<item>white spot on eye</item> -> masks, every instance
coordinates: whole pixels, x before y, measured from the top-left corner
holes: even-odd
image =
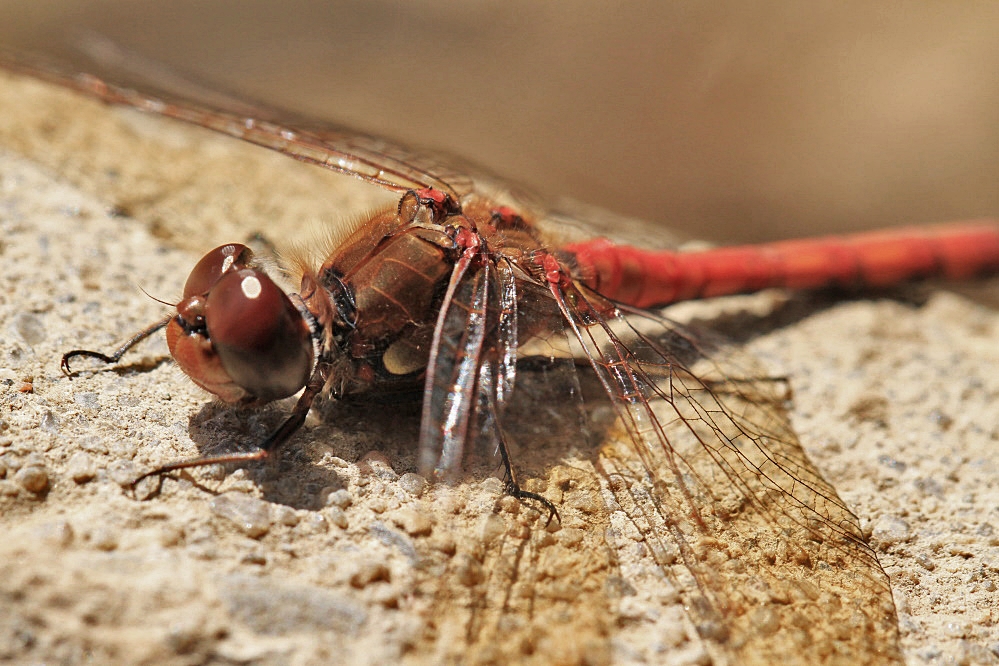
[[[241,288],[244,295],[249,299],[255,299],[260,296],[262,290],[262,286],[258,278],[254,276],[246,276],[241,283]]]

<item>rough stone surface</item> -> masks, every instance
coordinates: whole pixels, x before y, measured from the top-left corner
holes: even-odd
[[[399,413],[402,425],[385,423],[383,405],[332,405],[311,418],[280,459],[231,476],[231,469],[193,470],[130,491],[135,475],[159,464],[257,442],[288,413],[290,400],[254,413],[218,407],[174,367],[159,336],[139,348],[112,371],[80,358],[71,381],[59,369],[60,354],[77,346],[109,349],[167,311],[137,288],[168,301],[176,297],[200,251],[262,231],[275,241],[379,198],[367,188],[281,157],[131,113],[115,111],[0,74],[0,327],[2,415],[0,438],[0,661],[101,664],[479,662],[706,663],[714,649],[690,627],[683,606],[693,583],[682,575],[683,557],[608,511],[590,448],[570,439],[518,453],[519,474],[559,500],[562,523],[544,530],[544,516],[504,498],[492,464],[475,466],[454,486],[413,480],[418,414]],[[834,302],[800,299],[794,323],[760,327],[746,346],[776,376],[789,376],[793,390],[792,419],[808,453],[860,518],[892,583],[905,656],[910,663],[988,663],[999,640],[995,599],[999,575],[999,475],[996,464],[999,326],[995,281],[960,290],[927,287],[915,290],[919,306],[888,298]],[[773,643],[788,639],[778,620],[764,609],[750,618]],[[219,509],[236,497],[269,515],[248,532],[245,512]],[[48,479],[44,493],[22,480],[40,462]],[[804,587],[765,593],[785,600],[822,593]],[[726,567],[738,565],[736,548],[719,544],[715,554]],[[344,489],[351,501],[326,506],[330,489]],[[725,626],[707,627],[701,635],[723,637]],[[794,645],[784,645],[787,664],[796,661]]]

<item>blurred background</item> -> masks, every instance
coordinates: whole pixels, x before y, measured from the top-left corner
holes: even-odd
[[[81,3],[64,0],[7,0],[0,2],[0,45],[61,50],[81,34],[94,33],[237,93],[420,146],[457,154],[553,197],[568,196],[679,229],[690,235],[726,243],[999,214],[999,2],[878,3],[859,0],[832,3],[712,1],[694,3],[662,1],[542,3],[525,0],[348,0],[344,2],[244,0],[106,0]]]

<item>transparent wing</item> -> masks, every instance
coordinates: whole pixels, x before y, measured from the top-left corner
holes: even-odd
[[[452,477],[461,465],[465,444],[471,432],[476,385],[486,334],[486,305],[488,273],[471,266],[471,255],[466,252],[455,264],[436,324],[426,374],[419,446],[421,472]]]
[[[189,82],[176,74],[157,74],[155,81],[147,77],[149,66],[136,73],[128,64],[128,57],[109,58],[102,62],[82,59],[0,52],[0,66],[85,93],[111,104],[126,106],[200,126],[285,154],[296,159],[361,179],[392,191],[433,188],[446,192],[459,199],[473,190],[472,180],[440,159],[416,153],[387,140],[366,135],[330,123],[307,119],[290,112],[240,100],[233,96]]]
[[[552,325],[559,325],[559,316],[552,299],[535,284],[517,278],[512,263],[500,254],[487,253],[475,257],[474,251],[457,263],[443,301],[435,331],[425,383],[420,445],[421,468],[444,478],[454,478],[471,446],[493,458],[507,442],[505,434],[510,420],[516,425],[522,418],[508,419],[507,411],[516,405],[523,407],[524,401],[514,401],[515,386],[519,394],[524,393],[523,376],[518,373],[518,362],[524,361],[519,345],[521,336],[550,342]],[[543,425],[552,425],[540,412],[552,404],[567,402],[578,412],[580,392],[569,350],[563,345],[560,350],[547,349],[543,382],[533,381],[530,393],[530,408],[534,410],[534,420]]]
[[[762,656],[775,661],[802,650],[817,663],[832,653],[859,662],[898,655],[897,623],[888,579],[864,539],[857,519],[809,461],[789,425],[783,407],[789,395],[784,381],[767,377],[756,364],[725,343],[705,333],[694,334],[658,314],[624,308],[572,284],[564,290],[552,289],[567,325],[617,414],[616,432],[607,437],[597,463],[619,510],[644,538],[658,564],[667,572],[680,568],[694,577],[687,607],[701,636],[739,655],[739,661]]]

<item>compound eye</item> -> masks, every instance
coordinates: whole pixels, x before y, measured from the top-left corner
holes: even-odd
[[[233,243],[220,246],[210,251],[200,260],[192,270],[185,285],[183,295],[185,299],[194,296],[206,294],[219,280],[224,273],[248,267],[252,259],[253,253],[246,245]]]
[[[292,395],[305,386],[311,373],[313,362],[313,344],[309,326],[293,303],[267,275],[256,269],[245,268],[238,270],[224,270],[206,298],[205,319],[208,337],[224,369],[232,381],[261,402],[279,399]]]

